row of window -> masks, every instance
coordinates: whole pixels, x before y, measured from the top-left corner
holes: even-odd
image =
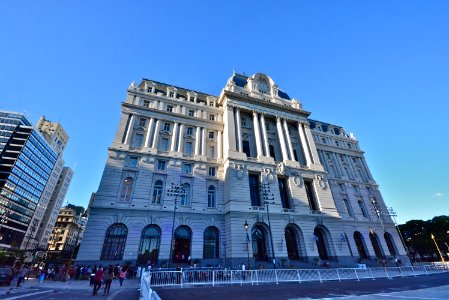
[[[155,170],[160,171],[166,171],[168,166],[169,161],[164,159],[158,159],[155,165]],[[192,163],[183,163],[181,169],[181,173],[187,175],[191,175],[193,174],[194,164]],[[138,167],[139,160],[139,156],[129,156],[127,166],[131,168],[135,168]],[[208,167],[208,176],[212,177],[216,177],[217,171],[217,167]]]

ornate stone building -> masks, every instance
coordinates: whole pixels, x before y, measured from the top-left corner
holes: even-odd
[[[400,239],[376,184],[370,173],[356,139],[346,134],[343,128],[309,119],[310,112],[305,111],[298,100],[292,99],[265,74],[258,73],[250,77],[234,73],[218,97],[146,79],[129,87],[115,139],[108,151],[108,157],[100,185],[90,209],[90,216],[78,257],[78,263],[138,261],[142,263],[151,262],[157,265],[193,263],[234,266],[244,263],[253,267],[260,264],[283,266],[308,266],[312,263],[326,261],[335,266],[349,266],[363,260],[369,264],[396,256],[404,261],[408,260]]]

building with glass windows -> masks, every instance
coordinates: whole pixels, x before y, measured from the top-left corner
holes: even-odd
[[[122,112],[115,138],[108,150],[108,157],[100,184],[90,208],[89,219],[78,256],[78,263],[121,263],[131,261],[143,264],[151,263],[157,266],[196,264],[207,266],[237,266],[243,263],[250,268],[261,265],[284,267],[309,267],[313,264],[326,263],[332,266],[351,266],[362,261],[368,264],[376,264],[396,257],[404,262],[409,260],[377,186],[371,175],[357,140],[341,127],[309,119],[310,112],[304,110],[301,103],[279,88],[270,77],[261,73],[250,76],[233,73],[220,94],[216,96],[151,80],[143,79],[139,85],[132,83],[121,106]]]
[[[48,223],[44,222],[46,214],[50,214],[49,204],[64,163],[61,156],[62,152],[51,144],[57,140],[46,137],[41,129],[33,127],[25,115],[19,113],[0,111],[0,192],[0,212],[4,217],[0,229],[0,248],[28,249],[47,244],[54,222],[51,226],[50,233],[46,239],[38,234],[40,229],[48,228]],[[60,206],[56,209],[59,211]]]

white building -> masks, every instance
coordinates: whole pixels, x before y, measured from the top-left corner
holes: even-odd
[[[332,265],[353,265],[361,260],[371,265],[378,259],[397,257],[408,262],[405,251],[376,184],[371,175],[357,141],[346,134],[343,128],[308,119],[310,113],[303,110],[300,101],[291,98],[266,75],[259,73],[250,77],[234,73],[218,97],[145,79],[137,87],[134,83],[129,87],[126,99],[122,104],[122,113],[115,139],[108,151],[107,163],[94,201],[91,205],[89,219],[78,257],[78,263],[138,261],[142,263],[149,261],[157,265],[193,263],[204,265],[236,265],[249,262],[250,266],[269,264],[275,261],[278,266],[307,266],[318,261],[327,261]],[[171,184],[182,187],[180,196],[176,197]]]

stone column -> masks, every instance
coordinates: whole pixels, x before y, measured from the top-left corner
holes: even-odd
[[[217,157],[218,159],[222,158],[222,132],[219,130],[217,134]]]
[[[306,161],[306,165],[310,165],[312,162],[309,150],[309,147],[304,132],[302,123],[298,123],[298,131],[301,143],[305,156]]]
[[[183,150],[183,142],[184,128],[184,124],[180,124],[178,136],[178,147],[177,152],[182,152]]]
[[[195,155],[199,155],[200,147],[200,139],[201,127],[199,126],[197,126],[196,131],[195,148]]]
[[[149,119],[149,124],[148,124],[146,136],[145,140],[144,147],[149,148],[151,144],[151,133],[154,121],[154,119],[152,118]]]
[[[224,117],[224,123],[223,142],[223,146],[226,157],[228,155],[228,151],[237,151],[236,140],[235,131],[236,133],[235,126],[235,118],[233,108],[232,106],[228,105],[225,110],[223,117]]]
[[[131,115],[131,119],[126,133],[126,137],[124,143],[125,144],[129,144],[136,119],[136,117],[135,115]]]
[[[279,143],[280,143],[283,160],[288,160],[288,155],[286,147],[286,143],[285,140],[281,123],[280,117],[276,117],[276,123],[279,139]]]
[[[237,140],[238,150],[239,152],[243,152],[242,143],[241,124],[240,111],[240,109],[238,108],[236,108],[236,112],[235,114],[236,120],[235,120],[237,127]]]
[[[207,129],[203,127],[202,142],[202,151],[201,155],[206,156],[206,151],[207,141],[206,143],[207,135],[207,131],[208,131]]]
[[[263,112],[262,114],[261,112],[261,123],[263,138],[264,152],[265,150],[265,156],[270,156],[269,150],[269,146],[267,134],[265,121]]]
[[[288,127],[287,121],[285,118],[283,121],[284,130],[286,135],[287,141],[288,151],[290,155],[290,159],[293,161],[296,161],[294,156],[293,149],[289,132]]]
[[[160,125],[161,121],[157,119],[154,132],[154,137],[152,145],[152,148],[157,148],[158,139],[159,135]]]
[[[303,129],[304,127],[304,132],[307,144],[309,145],[310,155],[311,159],[311,163],[319,164],[319,160],[316,147],[314,142],[313,141],[313,137],[310,129],[309,124],[304,124]]]
[[[263,156],[263,152],[261,142],[260,133],[260,129],[258,119],[258,113],[254,111],[253,112],[253,123],[255,139],[256,143],[257,157],[262,156]]]
[[[176,136],[178,127],[178,123],[176,121],[174,124],[172,135],[170,151],[172,152],[175,151],[176,147]]]
[[[371,173],[367,165],[365,158],[360,158],[361,161],[365,170],[365,174],[366,173],[369,180],[373,180],[372,174]]]

